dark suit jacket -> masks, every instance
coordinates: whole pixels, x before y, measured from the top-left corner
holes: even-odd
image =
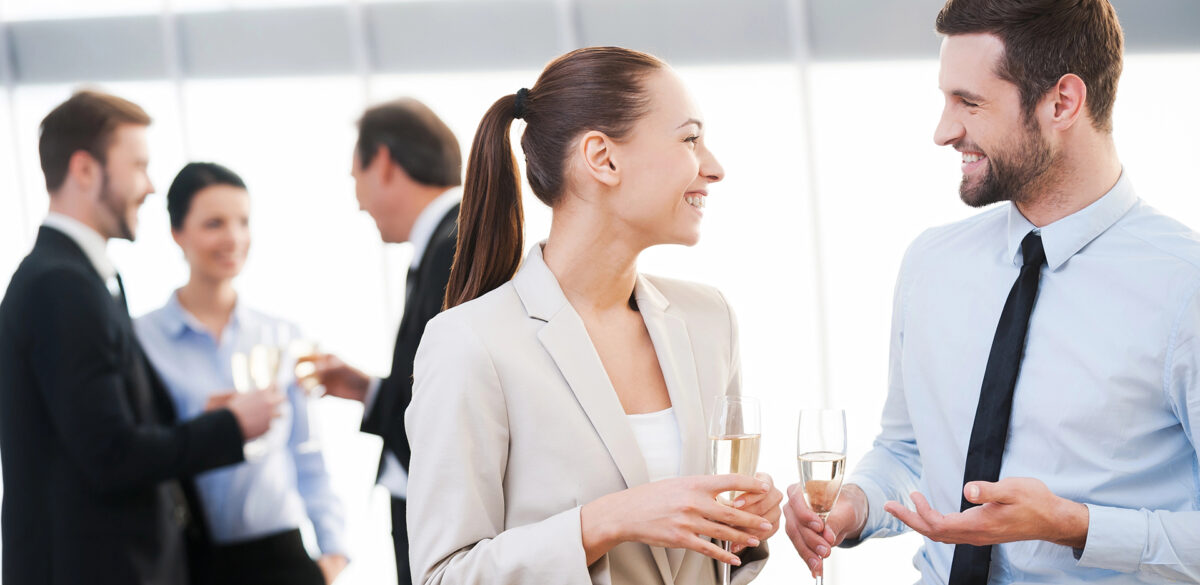
[[[242,436],[232,412],[223,409],[177,425],[170,398],[139,347],[123,298],[115,299],[78,244],[57,230],[42,227],[34,247],[15,272],[0,307],[0,455],[3,465],[3,582],[16,585],[69,584],[179,584],[188,583],[188,549],[203,537],[203,516],[195,504],[189,478],[192,474],[242,460]]]
[[[459,205],[455,205],[443,216],[423,254],[415,274],[410,274],[416,281],[405,301],[405,309],[396,340],[390,375],[382,381],[372,408],[364,419],[361,431],[382,436],[385,449],[392,451],[407,471],[409,465],[410,451],[404,425],[404,412],[411,401],[413,380],[412,376],[414,358],[427,322],[441,312],[456,246]]]

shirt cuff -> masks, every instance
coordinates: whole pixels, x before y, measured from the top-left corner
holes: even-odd
[[[1077,564],[1082,567],[1112,570],[1124,573],[1133,573],[1139,570],[1145,546],[1148,540],[1149,523],[1145,514],[1140,510],[1098,506],[1087,504],[1089,515],[1087,541]]]
[[[377,398],[381,383],[381,379],[377,377],[371,377],[363,399],[364,404],[363,419],[365,421],[372,409]]]
[[[904,529],[898,529],[890,525],[888,519],[895,519],[883,508],[888,498],[882,489],[875,482],[864,476],[850,477],[845,483],[855,485],[862,490],[867,499],[868,509],[868,515],[858,539],[846,539],[839,546],[846,548],[851,548],[872,537],[884,537],[901,533]]]

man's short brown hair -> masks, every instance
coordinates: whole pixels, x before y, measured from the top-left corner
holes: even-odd
[[[455,187],[462,183],[462,156],[459,144],[453,132],[430,108],[414,98],[401,98],[369,108],[358,122],[359,134],[355,150],[363,169],[369,166],[380,146],[386,147],[393,162],[401,167],[416,182],[426,185],[440,187]]]
[[[945,35],[985,33],[997,36],[1004,44],[1005,54],[996,72],[999,76],[1018,86],[1025,115],[1031,115],[1038,102],[1065,74],[1075,74],[1083,80],[1087,88],[1086,104],[1095,128],[1110,134],[1112,130],[1112,111],[1123,61],[1123,34],[1115,11],[1108,0],[948,0],[936,18],[936,30]]]
[[[92,90],[80,90],[49,113],[40,124],[39,149],[40,160],[48,191],[54,194],[65,182],[71,157],[78,151],[86,151],[103,165],[117,127],[124,124],[145,126],[151,124],[151,119],[141,107],[122,98]]]

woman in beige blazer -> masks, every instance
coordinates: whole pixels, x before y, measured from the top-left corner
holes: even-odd
[[[679,79],[662,61],[643,53],[609,47],[577,50],[551,62],[533,87],[499,99],[484,116],[472,146],[459,221],[458,251],[447,292],[447,310],[429,323],[416,357],[413,398],[405,419],[412,452],[409,489],[409,532],[414,582],[429,584],[716,584],[718,561],[734,564],[733,583],[746,583],[759,573],[767,557],[765,540],[778,529],[781,495],[768,476],[709,476],[706,418],[717,396],[740,393],[737,329],[725,297],[712,287],[638,274],[635,261],[642,250],[658,243],[695,244],[708,187],[724,173],[704,143],[700,116]],[[520,184],[508,135],[514,118],[526,120],[522,141],[531,188],[554,211],[550,237],[532,249],[517,272],[523,241]],[[714,499],[726,490],[744,492],[731,507]],[[723,551],[712,539],[732,541],[735,555]]]

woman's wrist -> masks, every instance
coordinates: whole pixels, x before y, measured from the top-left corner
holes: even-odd
[[[624,540],[621,523],[621,515],[612,510],[611,502],[613,498],[618,497],[619,492],[615,494],[609,494],[582,506],[580,512],[582,540],[588,566],[592,565],[614,547]]]

